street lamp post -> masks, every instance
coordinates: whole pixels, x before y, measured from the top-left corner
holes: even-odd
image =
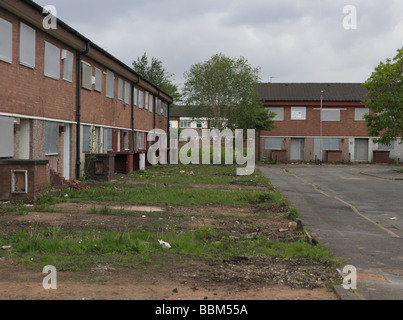
[[[323,149],[322,132],[322,114],[323,96],[323,90],[321,90],[320,105],[320,165],[322,165],[323,155]]]

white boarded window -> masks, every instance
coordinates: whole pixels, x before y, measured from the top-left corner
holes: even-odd
[[[144,107],[145,109],[149,109],[149,94],[147,90],[145,93],[145,103]]]
[[[107,81],[106,96],[110,98],[114,98],[114,73],[112,71],[108,70],[107,71]]]
[[[324,109],[322,111],[322,121],[340,121],[340,110]]]
[[[122,95],[123,89],[123,80],[119,78],[118,79],[118,100],[122,100],[123,98],[123,93]]]
[[[104,153],[107,153],[107,151],[112,150],[113,150],[112,139],[112,129],[110,128],[105,128],[104,131]]]
[[[91,145],[91,127],[89,126],[83,126],[83,135],[82,139],[83,141],[82,151],[84,152],[88,152],[90,151],[92,146]]]
[[[36,35],[34,29],[28,26],[23,23],[20,23],[20,34],[19,59],[19,63],[28,67],[33,68],[35,67],[35,61]]]
[[[94,89],[99,92],[102,92],[102,71],[99,69],[95,67],[94,71],[95,81],[95,85]]]
[[[57,154],[57,150],[58,124],[55,122],[46,122],[45,127],[45,154],[48,155],[53,155]]]
[[[284,108],[282,107],[270,107],[266,109],[268,112],[272,112],[276,114],[274,118],[272,119],[275,121],[283,121],[284,119]]]
[[[67,50],[63,49],[62,51],[63,67],[63,80],[65,80],[71,82],[73,81],[73,72],[74,58],[74,54],[71,52]]]
[[[265,143],[265,149],[276,150],[281,150],[282,148],[282,138],[280,137],[267,137]]]
[[[51,78],[56,79],[60,79],[60,49],[54,45],[50,43],[45,41],[44,67],[44,75]]]
[[[92,69],[91,65],[85,62],[82,62],[82,87],[89,90],[92,90]]]
[[[143,144],[144,139],[144,135],[143,132],[137,132],[137,143],[138,149],[143,149],[144,147],[144,142]]]
[[[12,63],[12,24],[4,19],[0,18],[0,60],[10,63]]]
[[[364,118],[364,114],[365,115],[369,113],[369,108],[355,108],[355,119],[356,121],[360,121],[365,120]]]
[[[138,90],[139,89],[135,88],[133,90],[133,104],[137,106],[138,104]]]
[[[144,107],[144,92],[141,90],[139,90],[139,100],[138,105],[140,109],[143,109]]]
[[[384,144],[380,143],[378,143],[378,150],[390,150],[390,151],[395,149],[395,141],[391,141],[391,144],[389,145]]]
[[[339,139],[337,138],[324,138],[323,141],[323,150],[329,150],[338,151],[339,149]]]
[[[0,158],[10,158],[14,156],[14,122],[13,118],[7,117],[1,117],[0,115],[0,137],[1,135],[0,144]]]
[[[129,131],[124,131],[124,148],[125,150],[129,150]]]
[[[152,94],[150,92],[149,95],[149,107],[148,107],[150,112],[153,112],[154,100],[154,98]]]
[[[124,99],[124,101],[126,104],[130,104],[130,83],[125,81]]]
[[[168,104],[167,103],[163,103],[163,112],[165,117],[169,116],[168,115]]]
[[[306,107],[291,107],[291,120],[306,120]]]

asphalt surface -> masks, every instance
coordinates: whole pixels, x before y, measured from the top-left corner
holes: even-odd
[[[283,195],[287,197],[293,207],[298,208],[299,216],[305,226],[309,228],[309,232],[319,243],[324,245],[336,256],[342,258],[344,266],[350,265],[356,269],[356,288],[346,290],[344,286],[352,286],[354,283],[335,286],[335,291],[342,300],[403,300],[403,173],[398,173],[392,170],[403,166],[377,165],[289,165],[263,165],[257,167]]]

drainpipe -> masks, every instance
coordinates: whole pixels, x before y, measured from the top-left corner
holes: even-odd
[[[170,119],[170,104],[171,103],[167,102],[167,158],[168,164],[169,164],[171,160],[170,157]]]
[[[77,95],[77,125],[76,132],[77,130],[76,139],[76,178],[78,179],[80,178],[81,160],[80,156],[81,132],[80,130],[81,124],[81,73],[82,75],[81,68],[81,57],[82,55],[86,55],[89,51],[90,45],[90,41],[87,41],[85,51],[79,52],[78,51],[77,58],[77,89],[76,87],[77,92],[76,97]]]

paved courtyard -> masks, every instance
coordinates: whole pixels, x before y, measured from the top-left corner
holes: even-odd
[[[395,167],[382,165],[325,165],[321,166],[313,165],[288,165],[259,166],[259,168],[271,181],[273,185],[281,191],[298,210],[300,217],[305,225],[310,228],[310,232],[321,244],[326,245],[335,255],[344,259],[345,265],[352,265],[357,268],[358,287],[354,294],[340,290],[340,295],[347,295],[343,298],[360,299],[403,299],[403,174],[394,172]]]

